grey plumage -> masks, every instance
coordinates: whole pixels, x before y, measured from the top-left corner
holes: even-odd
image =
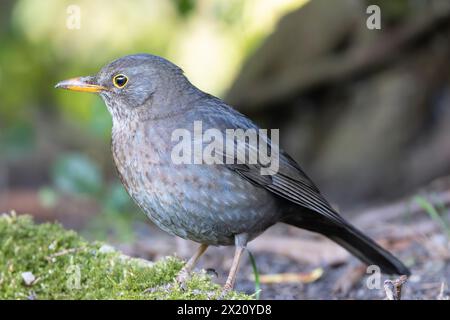
[[[106,88],[100,92],[113,118],[112,141],[112,153],[120,177],[129,194],[154,223],[169,233],[204,244],[213,245],[234,245],[237,235],[247,235],[243,238],[249,241],[277,222],[283,222],[323,234],[343,246],[366,263],[377,264],[387,273],[409,274],[409,270],[398,260],[349,224],[331,207],[314,184],[288,154],[280,149],[279,170],[275,175],[260,175],[261,164],[174,164],[170,156],[176,142],[172,141],[171,134],[174,130],[182,128],[192,131],[194,121],[201,121],[204,129],[215,128],[223,132],[227,129],[259,129],[253,122],[217,98],[203,92],[192,85],[177,66],[162,58],[150,55],[139,54],[121,58],[107,65],[89,81]],[[117,74],[126,74],[129,80],[128,84],[121,89],[113,87],[110,80]]]

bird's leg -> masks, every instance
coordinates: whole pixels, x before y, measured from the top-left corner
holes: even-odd
[[[233,289],[236,277],[236,274],[238,269],[242,254],[244,251],[246,247],[248,239],[248,235],[246,234],[240,234],[235,236],[235,245],[236,247],[232,265],[227,279],[223,289],[223,293],[225,293]]]
[[[224,291],[230,291],[234,286],[236,275],[237,270],[240,262],[241,256],[243,252],[245,249],[245,247],[236,247],[235,253],[233,261],[228,277],[224,286]]]
[[[183,284],[188,278],[190,273],[198,261],[200,257],[201,257],[208,247],[209,246],[205,244],[201,244],[194,255],[192,256],[178,274],[176,280],[178,283]]]

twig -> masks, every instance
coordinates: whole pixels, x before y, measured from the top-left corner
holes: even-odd
[[[404,275],[399,278],[393,281],[391,280],[386,280],[384,283],[384,287],[387,298],[387,300],[401,300],[402,287],[406,282],[408,277]]]
[[[365,274],[366,270],[366,266],[361,264],[356,265],[350,265],[345,271],[338,279],[335,284],[333,288],[333,293],[339,294],[343,296],[347,296],[350,291],[361,279]]]
[[[438,294],[437,300],[450,300],[450,297],[449,296],[445,294],[446,284],[447,283],[443,282],[441,284],[440,291],[439,296]]]
[[[71,253],[72,253],[85,249],[84,247],[78,247],[80,248],[75,248],[65,249],[63,250],[53,254],[46,257],[47,260],[51,261],[55,258],[61,256]]]

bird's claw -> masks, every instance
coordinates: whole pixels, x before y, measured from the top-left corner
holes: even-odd
[[[220,295],[219,294],[218,300],[224,300],[225,298],[232,289],[228,284],[225,284]]]
[[[187,270],[183,268],[178,274],[176,278],[176,282],[180,287],[182,290],[186,290],[187,286],[186,287],[186,283],[190,276],[190,274]]]

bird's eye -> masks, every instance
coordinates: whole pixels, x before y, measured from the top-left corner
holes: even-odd
[[[122,88],[127,84],[128,80],[128,79],[125,75],[121,74],[117,74],[119,75],[114,76],[113,81],[114,86],[118,88]]]

